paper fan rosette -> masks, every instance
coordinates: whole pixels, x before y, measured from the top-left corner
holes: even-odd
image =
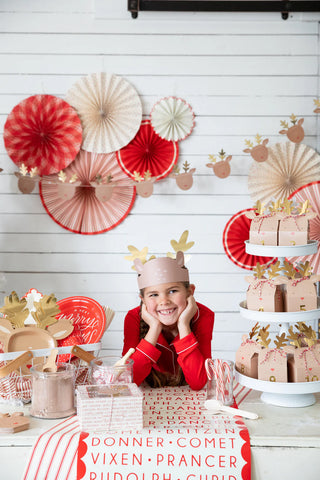
[[[66,99],[76,110],[80,117],[83,129],[83,141],[82,148],[88,151],[98,153],[108,153],[116,151],[129,143],[135,135],[139,129],[142,117],[142,108],[141,101],[137,92],[133,86],[125,79],[114,74],[102,73],[95,73],[82,78],[71,87],[67,93]]]
[[[67,102],[52,95],[34,95],[17,104],[8,116],[4,128],[4,141],[5,147],[10,157],[19,168],[23,163],[28,170],[36,167],[39,175],[47,175],[55,173],[67,167],[75,158],[80,148],[82,140],[82,130],[80,120],[76,112]]]
[[[246,253],[245,248],[245,241],[249,239],[249,235],[251,220],[246,216],[246,212],[253,210],[252,208],[240,211],[230,218],[226,225],[223,232],[223,246],[227,255],[231,261],[241,268],[249,270],[253,270],[258,262],[262,265],[267,266],[277,260],[276,258],[257,256]]]
[[[179,150],[177,142],[169,141],[163,139],[158,136],[153,129],[149,120],[144,120],[141,124],[140,128],[136,136],[128,145],[117,152],[117,159],[120,166],[127,175],[133,179],[135,178],[134,173],[136,172],[143,176],[145,172],[149,171],[152,177],[154,177],[158,180],[167,176],[172,170],[178,159],[178,154]]]
[[[316,181],[305,185],[296,190],[289,198],[301,202],[309,201],[311,206],[311,210],[318,214],[315,218],[309,220],[309,234],[310,240],[314,240],[318,241],[320,246],[320,181]],[[309,260],[312,271],[315,275],[320,273],[320,251],[318,246],[317,253],[312,255],[296,257],[289,257],[288,260],[292,263],[296,264],[301,262],[304,263]]]
[[[162,138],[168,140],[177,141],[185,139],[186,137],[190,135],[194,127],[194,114],[190,106],[182,99],[174,97],[168,97],[162,99],[154,105],[150,116],[151,120],[151,124],[157,134]]]
[[[250,195],[255,201],[260,200],[264,202],[269,202],[272,198],[283,199],[287,198],[300,187],[316,180],[320,180],[320,156],[314,149],[302,143],[298,144],[290,142],[276,143],[268,149],[269,154],[267,160],[262,163],[254,163],[250,169],[248,179],[248,187]]]
[[[72,232],[82,234],[97,234],[105,232],[115,227],[124,220],[132,208],[135,198],[135,188],[132,183],[120,168],[117,162],[115,153],[107,154],[97,154],[81,150],[72,164],[64,170],[67,177],[76,175],[81,184],[75,188],[75,192],[71,200],[64,200],[59,193],[59,184],[50,177],[44,177],[39,184],[41,200],[47,212],[54,221],[64,228]],[[100,201],[96,194],[95,187],[91,185],[98,176],[105,177],[111,175],[113,185],[111,198],[106,202]]]

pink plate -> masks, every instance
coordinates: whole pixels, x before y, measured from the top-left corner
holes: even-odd
[[[58,301],[57,304],[60,308],[61,313],[56,317],[57,319],[62,317],[67,318],[73,321],[74,329],[73,333],[79,333],[83,339],[83,343],[87,344],[99,342],[102,337],[106,327],[106,318],[105,313],[101,305],[92,298],[81,296],[72,296]]]

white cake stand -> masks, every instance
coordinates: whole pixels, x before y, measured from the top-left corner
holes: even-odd
[[[313,393],[320,392],[320,381],[288,383],[264,381],[252,378],[244,375],[236,371],[235,378],[241,384],[249,388],[262,392],[261,399],[263,402],[279,406],[290,407],[305,407],[314,404],[316,400]],[[264,312],[248,310],[245,301],[240,303],[240,313],[242,317],[263,323],[278,323],[280,328],[279,335],[283,332],[287,333],[291,323],[303,322],[320,318],[320,303],[318,297],[318,308],[313,310],[293,312]],[[245,240],[246,253],[254,255],[272,257],[277,257],[282,266],[286,257],[290,257],[311,255],[317,252],[318,245],[318,241],[310,241],[307,245],[284,246],[254,245]]]

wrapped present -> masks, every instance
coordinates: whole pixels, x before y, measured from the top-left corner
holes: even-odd
[[[288,332],[288,338],[291,344],[284,347],[288,355],[288,374],[289,382],[301,382],[318,381],[320,378],[320,345],[317,341],[317,335],[311,326],[307,326],[303,321],[294,326],[298,329],[294,331],[291,325]]]
[[[304,245],[308,243],[309,237],[309,221],[317,216],[317,213],[312,211],[307,211],[310,207],[308,200],[296,208],[293,204],[293,202],[287,199],[283,202],[282,209],[283,207],[282,217],[279,222],[278,237],[278,245],[285,246]]]
[[[275,382],[288,382],[287,359],[287,354],[283,347],[285,347],[287,339],[284,333],[276,336],[275,344],[275,348],[270,348],[269,345],[271,341],[269,338],[268,326],[262,328],[259,332],[258,337],[262,346],[262,347],[258,355],[258,379],[261,380]]]
[[[87,385],[77,387],[77,413],[82,431],[112,431],[141,430],[143,427],[143,394],[134,382],[128,384]]]
[[[320,275],[311,275],[311,270],[309,260],[303,264],[298,265],[296,270],[291,263],[284,261],[284,271],[286,275],[284,278],[284,283],[286,286],[284,294],[284,307],[285,311],[290,312],[298,311],[313,310],[317,308],[317,292],[315,283],[320,280]]]
[[[249,242],[253,244],[264,245],[271,245],[275,246],[278,242],[278,227],[281,216],[281,214],[277,212],[271,212],[266,214],[262,214],[256,215],[254,211],[250,211],[246,213],[247,217],[252,220],[250,225],[249,238]]]
[[[262,348],[257,341],[252,339],[252,337],[245,335],[243,335],[241,344],[239,348],[236,352],[235,360],[236,370],[242,374],[252,378],[258,378],[258,352]]]
[[[285,277],[278,276],[281,269],[279,261],[269,267],[268,274],[268,278],[265,277],[266,269],[258,263],[254,269],[254,276],[246,276],[245,279],[250,284],[246,293],[247,309],[252,310],[270,312],[279,312],[283,311],[283,298],[281,286],[284,283]]]

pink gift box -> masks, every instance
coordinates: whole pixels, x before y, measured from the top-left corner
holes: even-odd
[[[135,383],[128,384],[90,385],[85,385],[77,387],[77,413],[82,431],[112,431],[141,430],[143,427],[143,395],[139,388]]]

